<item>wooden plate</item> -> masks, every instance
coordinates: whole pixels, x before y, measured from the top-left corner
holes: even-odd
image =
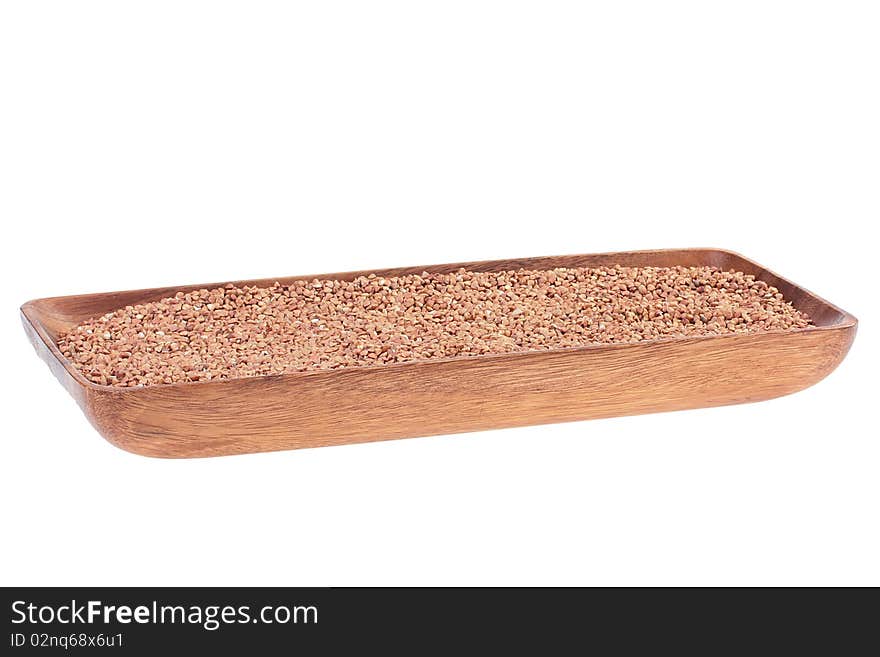
[[[794,306],[808,314],[817,326],[782,332],[663,339],[632,344],[599,345],[522,353],[469,357],[269,376],[129,388],[101,386],[86,380],[58,350],[56,342],[60,333],[86,320],[124,306],[161,299],[177,292],[226,285],[219,283],[40,299],[25,303],[21,309],[23,325],[36,350],[81,407],[94,426],[111,443],[138,454],[161,457],[198,457],[322,446],[723,405],[764,400],[804,389],[828,375],[844,358],[856,334],[857,318],[736,253],[715,249],[685,249],[485,261],[330,274],[319,277],[345,280],[371,273],[389,276],[412,273],[453,271],[461,267],[479,271],[613,265],[639,266],[708,265],[750,273],[779,289]],[[263,287],[313,276],[235,282]]]

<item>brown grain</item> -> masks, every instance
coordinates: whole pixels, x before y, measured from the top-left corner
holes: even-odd
[[[125,387],[244,377],[477,355],[553,349],[598,344],[638,342],[657,338],[792,330],[809,326],[810,319],[785,301],[777,289],[747,274],[705,267],[608,267],[482,272],[427,273],[390,277],[371,275],[348,281],[316,279],[269,287],[232,286],[186,292],[155,302],[125,307],[80,325],[59,336],[59,349],[88,379],[99,384]]]

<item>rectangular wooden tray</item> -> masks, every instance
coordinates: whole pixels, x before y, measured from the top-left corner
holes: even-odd
[[[386,276],[428,272],[450,272],[462,267],[478,271],[614,265],[639,266],[708,265],[750,273],[778,288],[795,307],[809,314],[817,326],[784,332],[665,339],[631,344],[600,345],[511,354],[480,356],[270,376],[130,388],[100,386],[85,379],[60,352],[55,344],[60,333],[84,321],[124,306],[161,299],[177,292],[225,285],[218,283],[39,299],[25,303],[21,309],[24,328],[36,350],[104,438],[127,451],[158,457],[199,457],[322,446],[723,405],[764,400],[801,390],[821,380],[843,360],[855,336],[857,318],[736,253],[715,249],[683,249],[485,261],[330,274],[320,277],[347,280],[370,273]],[[241,284],[267,286],[315,276],[301,276],[235,282]]]

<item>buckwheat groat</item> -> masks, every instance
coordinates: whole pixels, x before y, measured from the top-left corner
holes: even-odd
[[[184,293],[157,302],[125,307],[79,326],[59,338],[59,348],[89,380],[103,385],[136,386],[264,375],[452,357],[640,341],[667,337],[789,330],[808,327],[811,319],[787,303],[776,289],[750,275],[707,267],[602,267],[481,273],[462,270],[449,274],[426,273],[388,278],[372,275],[351,281],[311,280],[264,288],[234,286]]]

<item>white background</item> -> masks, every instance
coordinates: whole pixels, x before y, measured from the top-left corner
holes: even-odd
[[[875,223],[880,217],[880,15],[872,2],[319,2],[5,2],[0,9],[0,213],[3,229],[0,583],[9,585],[672,584],[880,584],[880,446],[876,429],[878,332]],[[202,460],[162,461],[127,454],[101,439],[30,347],[20,327],[17,306],[32,297],[462,260],[686,246],[720,246],[742,252],[859,316],[861,330],[847,360],[821,384],[790,397],[753,405],[350,446]]]

